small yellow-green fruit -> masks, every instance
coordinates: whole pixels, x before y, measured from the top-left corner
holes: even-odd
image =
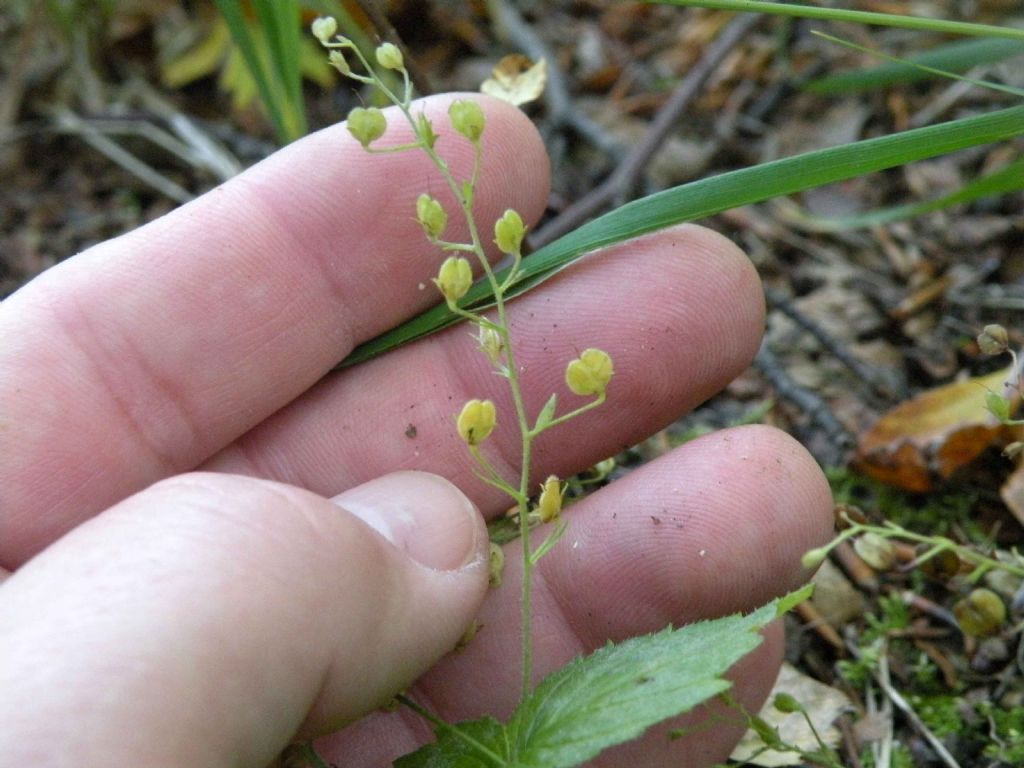
[[[977,342],[982,353],[986,355],[997,355],[1006,351],[1009,343],[1007,331],[1003,326],[996,324],[991,324],[985,326],[977,338]]]
[[[401,50],[395,45],[389,42],[386,42],[377,47],[375,54],[377,62],[386,69],[393,70],[401,70],[404,66],[404,60]]]
[[[560,513],[562,505],[562,498],[560,482],[557,476],[551,474],[542,485],[542,490],[538,502],[537,510],[542,523],[547,523],[557,519]]]
[[[337,32],[338,26],[336,19],[328,16],[316,18],[311,25],[312,34],[322,43],[326,45]]]
[[[611,358],[606,352],[595,348],[588,348],[581,353],[580,357],[570,362],[566,369],[565,377],[567,385],[571,391],[578,395],[586,396],[593,395],[603,395],[614,372]]]
[[[494,403],[489,400],[472,399],[466,403],[457,418],[457,430],[461,438],[470,446],[476,446],[490,435],[496,424],[496,411]]]
[[[373,107],[368,108],[356,107],[348,114],[347,127],[352,136],[366,149],[371,143],[383,135],[387,127],[386,118],[380,109]]]
[[[473,100],[456,100],[449,106],[449,115],[453,128],[459,133],[471,141],[475,142],[479,140],[485,127],[485,118],[482,108]]]
[[[896,563],[897,557],[895,545],[888,539],[878,534],[872,532],[868,532],[854,540],[854,551],[872,568],[879,571],[889,571]]]
[[[973,590],[967,597],[957,602],[952,609],[961,629],[965,634],[978,637],[988,636],[997,632],[1002,626],[1006,618],[1006,608],[1001,598],[993,591],[983,588]]]
[[[441,236],[446,228],[448,217],[441,203],[426,193],[422,193],[417,200],[417,218],[429,238],[435,239]]]
[[[444,261],[434,282],[438,287],[447,302],[452,303],[456,302],[466,294],[471,286],[473,281],[472,269],[468,260],[462,257],[451,256]]]
[[[494,241],[502,252],[508,254],[519,254],[525,233],[525,226],[519,214],[514,209],[508,209],[495,223],[494,227],[495,237]]]

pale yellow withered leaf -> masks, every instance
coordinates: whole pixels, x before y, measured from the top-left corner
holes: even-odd
[[[544,59],[534,62],[524,54],[509,54],[502,58],[493,69],[492,76],[483,82],[480,89],[482,93],[498,98],[517,106],[539,99],[547,83],[547,65]]]

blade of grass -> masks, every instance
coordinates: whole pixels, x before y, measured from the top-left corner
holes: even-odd
[[[1017,191],[1024,189],[1024,158],[1020,158],[1004,168],[965,185],[956,191],[935,199],[881,209],[860,214],[837,218],[824,218],[808,215],[799,210],[783,214],[789,222],[808,231],[821,232],[830,232],[881,225],[902,219],[911,218],[990,196]]]
[[[286,124],[277,99],[260,56],[258,49],[242,10],[239,0],[214,0],[215,5],[228,25],[233,39],[240,51],[255,81],[263,102],[279,137],[283,140],[286,135]]]
[[[820,94],[835,95],[864,91],[913,82],[931,77],[930,68],[960,73],[979,65],[995,63],[1020,55],[1024,55],[1024,44],[1012,40],[985,38],[956,41],[921,53],[905,57],[905,63],[885,64],[867,69],[840,73],[823,77],[810,81],[802,86],[804,90]],[[926,69],[914,68],[914,64]]]
[[[592,221],[532,254],[523,262],[523,274],[506,296],[515,296],[542,282],[589,252],[676,224],[701,219],[722,211],[959,150],[1024,134],[1024,110],[1022,106],[803,154],[691,182],[630,203]],[[355,349],[338,367],[353,365],[454,324],[458,320],[443,303]],[[468,293],[464,303],[476,309],[489,306],[489,291],[481,282]]]
[[[969,83],[976,86],[1014,95],[1024,97],[1024,90],[1019,89],[997,83],[971,78],[949,71],[913,62],[903,58],[890,55],[875,49],[869,48],[835,36],[818,31],[811,31],[814,35],[834,43],[887,60],[894,63],[904,65],[931,75]]]
[[[307,133],[301,86],[302,82],[299,57],[301,24],[300,10],[295,0],[253,0],[253,6],[268,44],[270,55],[269,73],[274,82],[276,92],[281,94],[282,114],[286,127],[288,140],[293,140]]]
[[[831,21],[845,21],[870,25],[894,27],[951,34],[1024,40],[1024,29],[891,14],[827,8],[797,4],[770,2],[759,0],[646,0],[646,2],[675,5],[685,7],[699,7],[718,10],[762,13]]]

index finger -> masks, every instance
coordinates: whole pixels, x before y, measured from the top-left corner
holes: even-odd
[[[198,200],[137,231],[97,246],[43,275],[0,306],[0,494],[0,565],[19,563],[78,522],[160,478],[192,468],[310,387],[354,347],[436,301],[434,290],[423,290],[440,265],[441,251],[427,243],[414,217],[416,197],[426,188],[448,206],[454,205],[432,163],[418,151],[371,157],[338,125],[303,139]],[[476,95],[487,114],[483,170],[475,201],[480,221],[490,221],[512,206],[530,222],[539,216],[547,195],[548,163],[533,126],[516,108]],[[442,136],[436,145],[457,178],[468,178],[472,165],[472,147],[447,127],[448,96],[421,103]],[[409,141],[412,133],[390,112],[392,126],[382,143]],[[452,239],[466,236],[452,216]]]

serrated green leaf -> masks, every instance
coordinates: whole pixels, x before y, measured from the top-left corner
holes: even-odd
[[[416,751],[400,758],[393,763],[396,768],[513,768],[508,753],[508,745],[505,727],[491,717],[436,729],[437,741],[420,748]]]
[[[777,616],[781,616],[794,608],[799,604],[810,598],[815,589],[815,585],[811,582],[802,587],[776,600],[775,604],[777,612]]]
[[[684,714],[732,685],[721,676],[734,664],[761,643],[759,631],[777,616],[774,602],[746,616],[730,616],[631,639],[616,645],[608,645],[548,676],[518,709],[507,727],[512,758],[524,765],[539,768],[566,768],[584,763],[608,747],[639,737],[646,729],[668,718]]]

